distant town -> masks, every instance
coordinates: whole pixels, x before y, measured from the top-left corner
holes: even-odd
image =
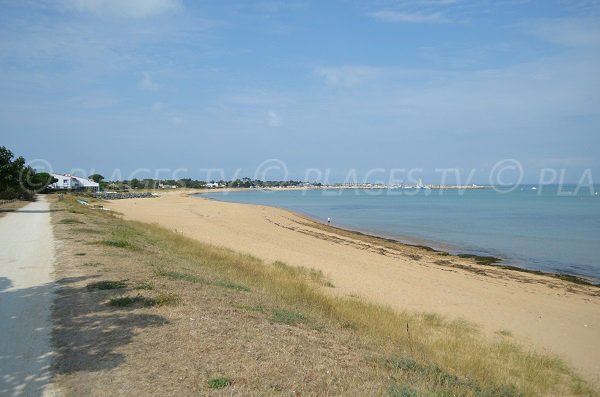
[[[311,182],[291,180],[281,181],[263,181],[246,177],[233,180],[206,181],[194,180],[187,178],[175,180],[141,179],[134,178],[129,180],[117,181],[105,181],[103,176],[99,174],[90,175],[88,179],[68,174],[52,174],[55,182],[48,185],[48,190],[67,190],[96,192],[101,191],[108,191],[121,192],[135,190],[151,190],[188,188],[197,189],[241,189],[275,189],[279,188],[284,189],[468,189],[487,188],[491,186],[469,185],[457,185],[423,184],[420,180],[418,183],[398,184],[368,183],[346,183],[324,184],[320,182]]]

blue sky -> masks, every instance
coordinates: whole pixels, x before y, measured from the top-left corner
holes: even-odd
[[[304,179],[307,168],[330,169],[330,180],[346,180],[349,170],[355,169],[360,180],[372,168],[421,168],[423,180],[436,182],[435,168],[477,169],[475,182],[484,183],[486,174],[500,159],[517,159],[525,168],[525,181],[536,182],[543,167],[564,169],[566,180],[577,182],[586,169],[600,177],[600,0],[490,0],[252,1],[104,0],[49,1],[0,0],[0,144],[29,159],[46,159],[55,171],[96,170],[109,178],[118,168],[124,178],[144,167],[136,176],[165,176],[179,168],[178,177],[205,178],[203,169],[224,168],[225,177],[252,176],[257,166],[270,158],[284,161],[290,178]]]

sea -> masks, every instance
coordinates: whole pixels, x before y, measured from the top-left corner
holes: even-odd
[[[502,258],[501,264],[516,266],[526,269],[582,276],[600,284],[600,198],[590,186],[557,186],[553,185],[533,186],[525,185],[506,189],[485,188],[481,189],[378,189],[271,190],[250,189],[246,191],[206,193],[201,196],[229,202],[266,205],[292,210],[324,223],[330,217],[332,225],[413,244],[425,245],[457,254],[472,254]]]

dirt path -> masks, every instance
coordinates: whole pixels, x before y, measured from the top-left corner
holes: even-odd
[[[0,218],[0,396],[29,396],[54,395],[49,386],[51,378],[50,368],[52,355],[51,342],[51,308],[53,297],[54,242],[50,220],[49,203],[42,197],[37,201]]]

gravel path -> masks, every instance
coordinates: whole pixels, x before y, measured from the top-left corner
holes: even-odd
[[[52,274],[54,263],[54,242],[50,220],[49,203],[41,196],[38,201],[0,218],[0,396],[40,396],[54,395],[49,386],[51,379],[50,367],[52,358],[51,337],[52,326],[51,313],[54,286]]]

